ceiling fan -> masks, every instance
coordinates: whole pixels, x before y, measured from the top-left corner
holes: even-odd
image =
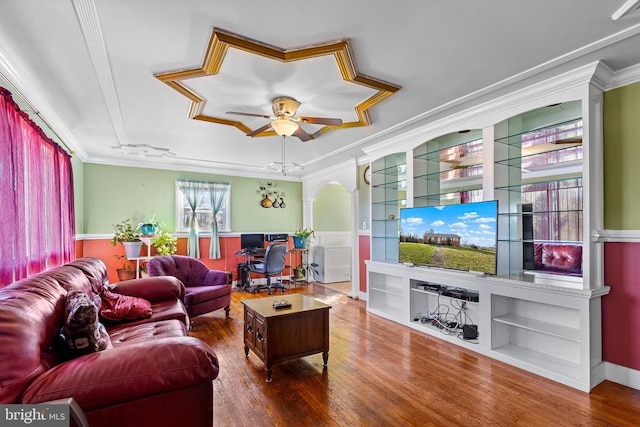
[[[271,128],[279,135],[284,136],[295,136],[304,141],[308,141],[314,138],[297,124],[302,123],[335,126],[342,126],[342,119],[332,118],[326,118],[302,116],[296,116],[296,112],[301,103],[293,98],[284,96],[272,99],[272,105],[273,115],[269,115],[239,112],[225,112],[228,114],[266,118],[274,121],[247,134],[247,136],[253,137]]]

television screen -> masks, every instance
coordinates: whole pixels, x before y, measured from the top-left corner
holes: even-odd
[[[409,208],[400,209],[400,230],[399,262],[460,270],[496,274],[497,212],[497,200],[473,203]]]

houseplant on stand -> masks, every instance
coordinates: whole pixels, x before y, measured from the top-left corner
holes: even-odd
[[[128,218],[120,223],[114,225],[115,233],[110,242],[113,247],[118,243],[122,243],[125,249],[126,258],[136,258],[140,256],[140,251],[142,244],[137,233]]]
[[[309,238],[314,235],[314,230],[307,228],[302,229],[302,228],[294,232],[293,238],[294,248],[306,248]]]
[[[294,268],[294,280],[301,280],[306,278],[306,281],[309,282],[312,274],[318,274],[317,267],[319,267],[319,264],[311,262],[313,263],[302,263]]]

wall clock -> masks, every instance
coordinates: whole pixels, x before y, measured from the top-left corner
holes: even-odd
[[[363,178],[365,183],[369,185],[370,185],[371,181],[371,168],[369,164],[365,169],[364,171]]]

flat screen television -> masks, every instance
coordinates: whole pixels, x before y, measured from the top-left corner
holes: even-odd
[[[408,263],[449,269],[496,274],[497,215],[498,209],[497,200],[472,203],[408,208],[400,209],[399,262]]]

